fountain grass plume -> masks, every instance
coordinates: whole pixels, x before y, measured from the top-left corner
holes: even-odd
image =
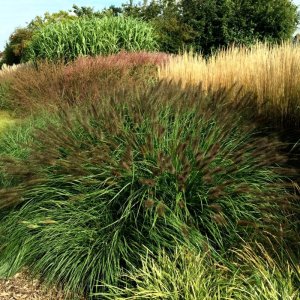
[[[190,87],[184,91],[177,84],[161,82],[143,92],[139,90],[136,94],[120,92],[110,97],[104,97],[98,102],[83,107],[61,110],[58,122],[36,131],[33,140],[29,146],[30,154],[26,160],[1,166],[4,172],[15,179],[15,186],[0,190],[0,206],[3,210],[0,229],[2,245],[0,260],[10,275],[25,266],[51,283],[63,283],[63,288],[77,293],[83,290],[88,296],[102,282],[117,284],[123,271],[131,265],[140,266],[139,256],[145,255],[146,248],[157,254],[161,247],[172,254],[178,245],[184,245],[201,252],[211,248],[213,255],[225,254],[231,247],[239,245],[242,238],[250,242],[261,241],[275,237],[284,241],[293,235],[293,226],[286,217],[293,213],[293,198],[286,188],[282,177],[276,173],[285,157],[277,151],[282,145],[277,141],[256,137],[254,128],[245,125],[237,107],[227,100],[231,93],[223,89],[209,93]],[[247,101],[244,95],[239,101]]]

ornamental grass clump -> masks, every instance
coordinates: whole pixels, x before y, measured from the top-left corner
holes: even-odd
[[[5,100],[7,102],[21,113],[35,111],[40,111],[40,108],[55,109],[59,106],[64,105],[83,104],[87,101],[97,101],[99,98],[113,94],[119,90],[135,90],[140,88],[144,91],[144,86],[149,84],[157,80],[157,70],[158,66],[164,64],[169,59],[168,55],[161,53],[153,53],[141,52],[131,53],[123,51],[117,54],[107,56],[83,57],[77,59],[67,65],[60,63],[40,62],[35,67],[28,65],[16,70],[14,74],[7,74],[5,78],[0,79],[0,88],[2,80],[6,87]],[[0,103],[1,101],[1,89],[0,91]]]
[[[300,124],[300,63],[299,59],[300,53],[300,47],[292,45],[291,43],[284,43],[277,45],[263,44],[259,43],[250,47],[242,47],[234,46],[221,50],[207,59],[200,54],[186,53],[182,55],[174,56],[169,63],[161,67],[159,71],[159,75],[160,79],[166,79],[180,81],[183,86],[191,84],[197,84],[202,83],[204,89],[212,88],[217,89],[221,86],[228,88],[235,83],[243,86],[245,92],[252,92],[257,96],[255,102],[259,109],[259,115],[263,117],[268,121],[268,125],[278,125],[289,128],[299,128]]]
[[[251,300],[268,300],[275,299],[296,300],[300,299],[300,292],[298,288],[300,281],[300,267],[285,261],[284,268],[273,259],[262,245],[257,245],[260,251],[257,251],[247,244],[240,249],[232,251],[235,257],[234,261],[229,262],[225,260],[217,261],[211,257],[210,252],[198,253],[185,248],[177,248],[172,255],[162,249],[157,256],[150,252],[145,256],[141,258],[141,268],[133,268],[122,276],[124,287],[105,285],[108,290],[97,294],[101,299],[112,300],[145,300],[152,299],[175,300],[197,300],[202,299],[213,300],[228,299]]]
[[[25,54],[25,61],[34,61],[42,59],[53,61],[58,61],[62,60],[66,62],[73,60],[81,56],[86,56],[107,55],[117,53],[123,50],[132,52],[141,51],[153,51],[157,50],[156,34],[152,26],[146,22],[129,17],[105,17],[101,18],[77,18],[68,22],[60,22],[47,25],[35,32]]]
[[[253,129],[243,125],[242,117],[234,113],[236,106],[227,104],[230,93],[223,90],[208,94],[191,87],[183,92],[179,86],[162,82],[147,90],[134,95],[123,92],[89,105],[84,109],[62,110],[59,122],[37,131],[29,148],[29,155],[26,160],[15,162],[2,160],[2,170],[8,177],[14,177],[14,185],[0,191],[0,204],[2,215],[0,228],[1,240],[0,263],[4,272],[11,274],[26,266],[34,273],[41,275],[46,282],[61,284],[65,290],[74,292],[97,293],[97,286],[103,282],[117,285],[121,274],[131,265],[138,267],[140,263],[139,257],[149,250],[156,254],[161,247],[171,254],[179,244],[200,251],[211,251],[213,256],[226,253],[228,249],[239,244],[240,239],[263,242],[275,237],[284,241],[293,235],[293,227],[286,216],[293,213],[293,195],[289,194],[282,179],[276,172],[285,158],[277,152],[279,142],[255,137]],[[235,102],[248,101],[245,96]]]

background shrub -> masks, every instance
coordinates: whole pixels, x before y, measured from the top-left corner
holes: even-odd
[[[25,51],[32,37],[33,32],[31,29],[27,28],[18,28],[10,35],[9,40],[5,47],[3,54],[2,64],[5,64],[4,63],[8,65],[19,64],[21,61]]]
[[[136,4],[130,3],[123,6],[123,14],[146,20],[154,25],[160,37],[159,43],[162,51],[177,53],[183,48],[188,49],[192,48],[197,52],[208,55],[221,47],[228,46],[232,44],[247,45],[253,44],[257,41],[266,41],[278,43],[284,40],[290,40],[297,27],[299,20],[299,15],[297,11],[297,6],[290,0],[280,0],[276,1],[270,0],[217,0],[179,0],[156,1],[152,0]]]
[[[24,60],[24,56],[27,49],[32,39],[34,32],[38,31],[45,26],[51,24],[60,22],[63,23],[75,18],[75,16],[71,15],[66,11],[60,11],[52,14],[46,12],[43,17],[39,16],[35,17],[26,27],[20,27],[14,30],[14,31],[10,36],[3,53],[3,57],[0,63],[0,68],[3,63],[9,65],[18,64]]]
[[[146,248],[155,253],[162,247],[171,253],[180,244],[198,250],[211,249],[213,255],[223,253],[240,242],[240,238],[250,241],[268,239],[277,235],[281,240],[293,235],[293,229],[284,214],[293,215],[293,197],[286,191],[284,183],[276,173],[278,163],[284,159],[277,151],[277,144],[254,138],[252,129],[244,126],[241,118],[232,113],[238,108],[226,103],[228,94],[221,90],[212,94],[203,93],[199,88],[191,88],[183,92],[179,86],[160,83],[144,93],[139,92],[130,98],[126,92],[102,99],[85,110],[79,109],[78,113],[63,111],[58,123],[37,131],[29,148],[29,155],[26,160],[12,161],[2,160],[2,172],[14,180],[14,185],[0,191],[2,214],[0,232],[2,247],[0,257],[3,272],[10,275],[26,266],[52,283],[63,283],[65,289],[75,292],[93,292],[102,281],[116,285],[124,269],[130,265],[139,266],[139,256],[146,254]],[[247,99],[243,96],[240,100],[244,104]]]
[[[121,50],[130,51],[139,51],[143,50],[150,51],[156,50],[157,46],[155,38],[155,34],[152,26],[144,22],[132,18],[116,17],[104,17],[100,19],[92,17],[90,18],[80,18],[72,20],[68,22],[51,24],[42,28],[34,34],[26,55],[25,60],[34,60],[41,59],[70,61],[80,56],[84,56],[89,55],[93,56],[101,54],[106,55],[120,52]]]

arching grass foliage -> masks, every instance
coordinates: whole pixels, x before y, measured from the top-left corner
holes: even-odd
[[[117,17],[106,17],[102,18],[80,18],[67,22],[60,22],[48,25],[42,28],[34,34],[32,40],[25,56],[26,61],[31,60],[46,59],[52,61],[62,60],[66,61],[70,61],[80,56],[86,56],[105,55],[117,53],[122,50],[129,51],[153,51],[157,49],[156,36],[154,30],[151,25],[145,22],[131,18]]]
[[[199,252],[210,250],[213,255],[226,253],[231,247],[239,245],[241,238],[250,242],[257,240],[262,242],[271,237],[285,238],[285,234],[292,234],[293,229],[284,214],[291,214],[292,198],[276,171],[283,157],[277,153],[278,143],[254,137],[253,129],[243,125],[243,117],[233,112],[238,108],[226,103],[227,93],[223,90],[206,94],[197,87],[183,91],[176,85],[160,83],[142,93],[131,94],[119,93],[79,110],[63,110],[57,123],[38,130],[29,144],[27,160],[9,161],[1,160],[2,171],[9,178],[13,178],[13,184],[0,190],[1,221],[0,226],[1,245],[0,260],[2,271],[11,274],[26,266],[49,282],[63,285],[63,289],[75,292],[94,292],[101,283],[118,284],[120,276],[130,265],[138,267],[147,249],[157,254],[162,247],[169,253],[173,253],[178,245],[184,245]],[[233,103],[248,101],[244,96]]]

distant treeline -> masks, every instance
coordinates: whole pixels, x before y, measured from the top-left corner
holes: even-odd
[[[298,25],[299,17],[296,5],[290,0],[214,0],[144,0],[143,3],[135,4],[131,1],[120,6],[113,6],[97,11],[90,7],[79,7],[74,5],[70,11],[60,11],[53,14],[45,13],[43,17],[38,16],[25,27],[16,29],[11,35],[5,47],[2,63],[12,64],[21,62],[26,49],[30,44],[35,32],[42,27],[59,22],[68,22],[76,18],[97,18],[121,16],[140,19],[151,24],[155,31],[158,44],[158,50],[169,53],[177,53],[183,50],[192,49],[197,52],[202,52],[205,56],[210,54],[221,47],[225,47],[229,45],[248,45],[260,41],[264,41],[277,43],[291,38]]]

